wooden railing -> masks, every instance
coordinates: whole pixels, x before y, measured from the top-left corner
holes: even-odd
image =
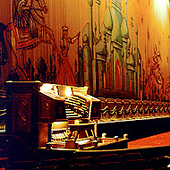
[[[170,103],[168,102],[149,101],[145,100],[124,99],[105,98],[99,98],[101,101],[101,106],[100,119],[105,120],[124,119],[136,118],[155,117],[169,117],[170,115]]]

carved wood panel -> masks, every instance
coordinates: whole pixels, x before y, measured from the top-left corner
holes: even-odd
[[[13,94],[13,103],[12,105],[14,106],[12,111],[13,115],[12,113],[13,122],[12,120],[13,128],[13,132],[22,133],[30,133],[31,131],[31,93],[25,94],[26,93],[22,94],[22,93],[20,94]]]

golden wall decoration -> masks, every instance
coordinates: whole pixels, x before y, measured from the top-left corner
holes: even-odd
[[[170,35],[169,4],[168,0],[161,1],[157,0],[142,1],[130,0],[49,0],[12,0],[1,0],[0,6],[7,8],[0,11],[0,17],[2,25],[0,31],[1,37],[1,49],[7,48],[7,52],[6,57],[1,53],[1,61],[6,61],[0,66],[1,86],[6,79],[19,80],[34,80],[38,79],[45,82],[82,86],[88,86],[91,94],[98,96],[121,98],[145,99],[149,100],[162,101],[169,100],[169,76],[169,39]],[[6,46],[3,45],[4,41]]]

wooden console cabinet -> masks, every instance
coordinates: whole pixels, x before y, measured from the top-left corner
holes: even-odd
[[[5,84],[6,89],[7,93],[7,115],[6,130],[7,134],[12,135],[14,135],[20,137],[23,142],[34,147],[37,147],[38,137],[38,94],[41,83],[40,81],[7,81]]]

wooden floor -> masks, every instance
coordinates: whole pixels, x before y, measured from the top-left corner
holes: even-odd
[[[162,133],[148,137],[132,141],[128,142],[128,149],[144,148],[153,147],[169,146],[170,146],[170,132],[164,132],[166,133]]]

